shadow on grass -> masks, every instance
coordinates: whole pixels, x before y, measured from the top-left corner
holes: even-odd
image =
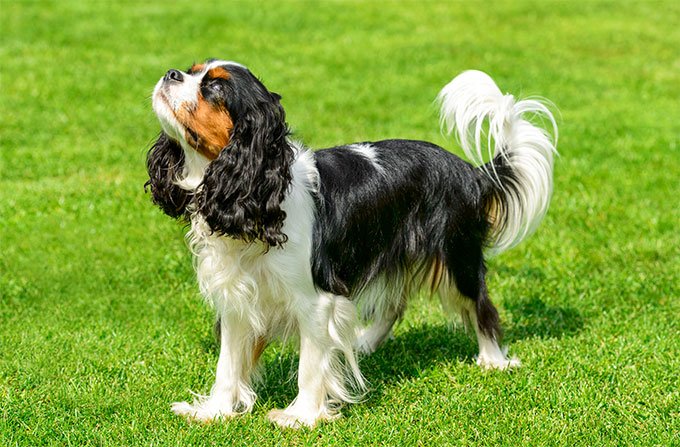
[[[360,361],[361,370],[370,385],[370,391],[363,403],[371,405],[379,402],[383,390],[406,380],[419,377],[437,365],[454,361],[472,362],[477,353],[476,342],[463,331],[443,323],[439,325],[425,325],[402,332],[395,338],[386,341],[376,352],[369,356],[361,356]],[[287,406],[294,399],[297,392],[296,372],[298,360],[297,350],[288,347],[273,357],[269,356],[264,362],[265,378],[257,387],[259,405],[269,408],[281,408]]]
[[[360,358],[361,369],[370,385],[371,390],[363,404],[378,405],[384,390],[402,382],[419,377],[438,365],[461,361],[472,365],[478,351],[475,337],[463,331],[462,327],[453,327],[442,320],[441,324],[427,324],[398,331],[397,337],[386,341],[374,354]],[[504,307],[512,316],[512,322],[505,325],[505,342],[511,345],[515,341],[531,338],[559,338],[576,334],[583,328],[583,319],[575,308],[551,306],[536,297],[523,300],[505,303]],[[296,374],[298,359],[297,349],[293,346],[283,348],[277,343],[268,348],[268,353],[263,357],[264,380],[255,387],[259,396],[258,405],[265,409],[286,407],[295,397],[297,392]],[[205,338],[203,348],[217,355],[219,350],[215,338]]]
[[[525,300],[505,302],[503,307],[511,313],[513,321],[506,329],[506,340],[510,341],[531,338],[558,338],[574,335],[582,330],[585,321],[577,309],[573,307],[550,306],[536,296]]]
[[[453,328],[450,324],[443,323],[435,325],[426,324],[400,333],[393,339],[387,341],[373,354],[360,359],[362,370],[370,382],[375,384],[379,383],[388,385],[408,379],[418,377],[435,365],[456,361],[471,362],[477,353],[476,342],[461,328]]]
[[[503,308],[511,314],[511,321],[502,322],[505,332],[505,338],[506,342],[530,338],[559,338],[573,335],[581,331],[584,325],[584,318],[576,307],[554,306],[548,304],[537,296],[518,299],[514,298],[503,301]],[[498,265],[493,268],[492,274],[502,277],[511,277],[532,284],[538,285],[547,280],[544,270],[536,267],[526,266],[515,268],[504,265]]]

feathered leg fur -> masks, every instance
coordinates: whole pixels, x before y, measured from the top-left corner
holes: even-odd
[[[177,402],[172,405],[173,413],[192,419],[205,422],[220,418],[229,418],[252,410],[256,397],[250,383],[251,373],[262,351],[262,340],[253,338],[253,330],[248,323],[234,313],[220,316],[220,354],[217,364],[215,381],[209,396],[197,396],[193,403],[183,402]]]
[[[330,420],[339,416],[338,407],[344,402],[356,402],[365,388],[365,383],[360,371],[353,346],[356,328],[356,309],[353,303],[342,297],[322,293],[315,299],[305,301],[304,305],[298,305],[298,323],[300,335],[300,355],[298,375],[299,392],[294,401],[284,410],[274,409],[269,414],[270,420],[285,427],[314,426],[319,420]]]

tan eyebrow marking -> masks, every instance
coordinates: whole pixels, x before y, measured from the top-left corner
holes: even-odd
[[[223,67],[216,67],[211,69],[207,72],[207,76],[212,79],[219,78],[223,79],[227,79],[230,77],[230,73]]]
[[[189,72],[193,74],[201,71],[205,68],[205,64],[193,64],[190,69]]]

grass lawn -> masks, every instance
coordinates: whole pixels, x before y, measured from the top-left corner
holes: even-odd
[[[225,3],[219,7],[198,2],[19,2],[3,0],[0,9],[0,446],[373,445],[588,445],[680,445],[680,26],[680,6],[670,2],[549,2]],[[393,339],[361,364],[372,390],[363,403],[344,408],[342,420],[310,430],[282,430],[267,421],[268,410],[286,405],[295,395],[296,351],[273,345],[264,354],[265,377],[253,415],[206,426],[188,423],[170,413],[171,401],[192,399],[189,391],[208,392],[218,352],[211,333],[212,316],[199,297],[181,227],[152,206],[143,189],[145,152],[160,130],[148,99],[156,81],[169,67],[182,69],[211,56],[244,62],[273,90],[280,93],[296,136],[314,148],[391,137],[425,139],[458,151],[440,136],[432,101],[441,87],[460,71],[473,67],[489,72],[506,92],[549,97],[560,110],[560,151],[551,210],[535,237],[490,262],[489,289],[500,310],[511,352],[521,359],[524,367],[509,373],[485,372],[474,365],[477,344],[460,330],[449,328],[436,301],[416,298]]]

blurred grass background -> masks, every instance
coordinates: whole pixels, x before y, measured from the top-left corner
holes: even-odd
[[[680,7],[671,2],[249,2],[22,2],[3,0],[0,4],[0,436],[0,445],[526,445],[680,445],[678,420],[680,223]],[[211,56],[245,63],[272,90],[280,93],[295,135],[313,148],[391,137],[425,139],[458,151],[439,134],[433,100],[440,88],[461,70],[475,68],[489,72],[503,89],[519,96],[542,95],[554,101],[561,114],[555,192],[550,213],[534,238],[490,263],[490,291],[500,310],[511,351],[523,361],[523,368],[509,373],[483,372],[474,365],[475,341],[446,325],[437,302],[417,298],[391,341],[361,365],[373,389],[364,403],[344,408],[344,419],[311,430],[283,431],[266,421],[267,410],[286,405],[295,395],[296,352],[274,345],[264,353],[265,378],[254,414],[209,426],[187,423],[169,412],[169,403],[210,389],[217,353],[211,333],[212,316],[198,295],[181,227],[154,208],[143,191],[145,154],[159,129],[148,100],[155,82],[168,68],[183,68]]]

